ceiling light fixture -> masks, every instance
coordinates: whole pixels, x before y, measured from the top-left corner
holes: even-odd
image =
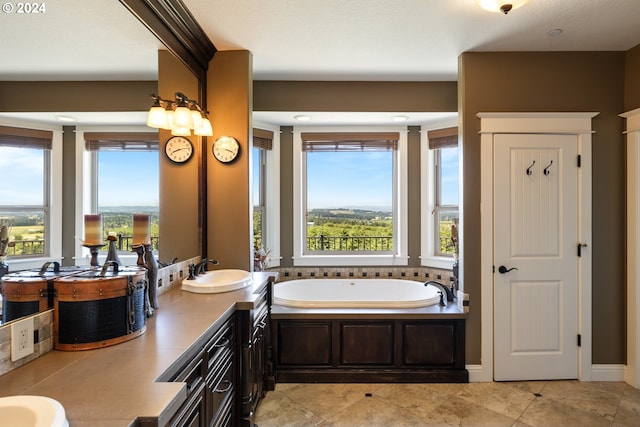
[[[159,128],[167,130],[171,130],[172,135],[185,136],[190,136],[192,131],[194,135],[205,136],[213,136],[212,126],[208,118],[208,112],[204,110],[196,101],[190,100],[187,96],[180,92],[176,92],[175,96],[175,100],[169,100],[163,99],[154,94],[150,95],[154,102],[148,113],[147,122],[147,126],[154,128]]]
[[[73,117],[64,115],[56,115],[55,118],[60,121],[69,122],[74,122],[77,120]]]
[[[311,116],[307,115],[298,115],[294,116],[294,119],[298,121],[309,121],[311,120]]]
[[[488,11],[495,12],[500,12],[506,15],[511,11],[520,7],[524,5],[528,0],[475,0],[477,5],[482,8]]]
[[[401,122],[408,121],[410,117],[403,115],[392,116],[392,121],[397,122]]]

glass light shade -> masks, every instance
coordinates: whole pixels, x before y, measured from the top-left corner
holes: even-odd
[[[147,126],[154,128],[166,128],[170,126],[168,126],[167,115],[164,108],[160,106],[153,106],[149,111],[147,121]]]
[[[177,128],[193,128],[193,123],[191,113],[189,108],[182,106],[178,106],[174,111],[172,126],[172,128],[176,127]]]
[[[503,6],[507,5],[511,5],[507,12],[514,10],[524,5],[528,0],[475,0],[476,4],[482,8],[488,11],[506,13],[502,10]]]
[[[202,118],[202,114],[197,110],[193,109],[191,110],[190,111],[194,130],[199,128],[200,126],[201,128]]]
[[[194,129],[194,133],[195,135],[206,136],[213,136],[212,126],[208,118],[202,118],[200,127]]]
[[[165,129],[170,130],[173,128],[173,123],[174,111],[171,109],[166,109],[165,112],[167,119],[167,127],[163,128]]]
[[[180,127],[172,127],[171,130],[171,135],[178,136],[190,136],[191,134],[191,130],[190,128]]]

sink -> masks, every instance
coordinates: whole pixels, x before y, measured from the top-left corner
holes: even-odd
[[[44,396],[21,395],[0,398],[0,427],[68,427],[69,425],[65,415],[64,409],[58,401]]]
[[[182,282],[182,290],[197,293],[217,293],[233,291],[246,287],[252,284],[252,277],[250,272],[237,269],[225,269],[209,271],[204,274],[196,276],[194,279],[184,279]]]

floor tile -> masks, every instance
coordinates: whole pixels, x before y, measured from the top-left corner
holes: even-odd
[[[589,427],[593,426],[640,427],[640,391],[621,382],[537,381],[515,382],[451,384],[277,384],[275,391],[269,392],[258,407],[255,422],[261,427],[401,427],[405,426],[418,427],[442,426],[497,427]]]

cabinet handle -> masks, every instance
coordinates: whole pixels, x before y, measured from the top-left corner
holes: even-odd
[[[214,390],[215,393],[225,393],[230,390],[233,384],[232,385],[232,381],[228,380],[223,380],[225,381],[221,381],[219,384]],[[226,384],[226,387],[222,389],[219,388],[219,387],[224,384]]]
[[[220,348],[224,347],[228,345],[230,341],[228,337],[227,339],[226,336],[222,341],[218,342],[217,341],[214,345],[215,348]]]

